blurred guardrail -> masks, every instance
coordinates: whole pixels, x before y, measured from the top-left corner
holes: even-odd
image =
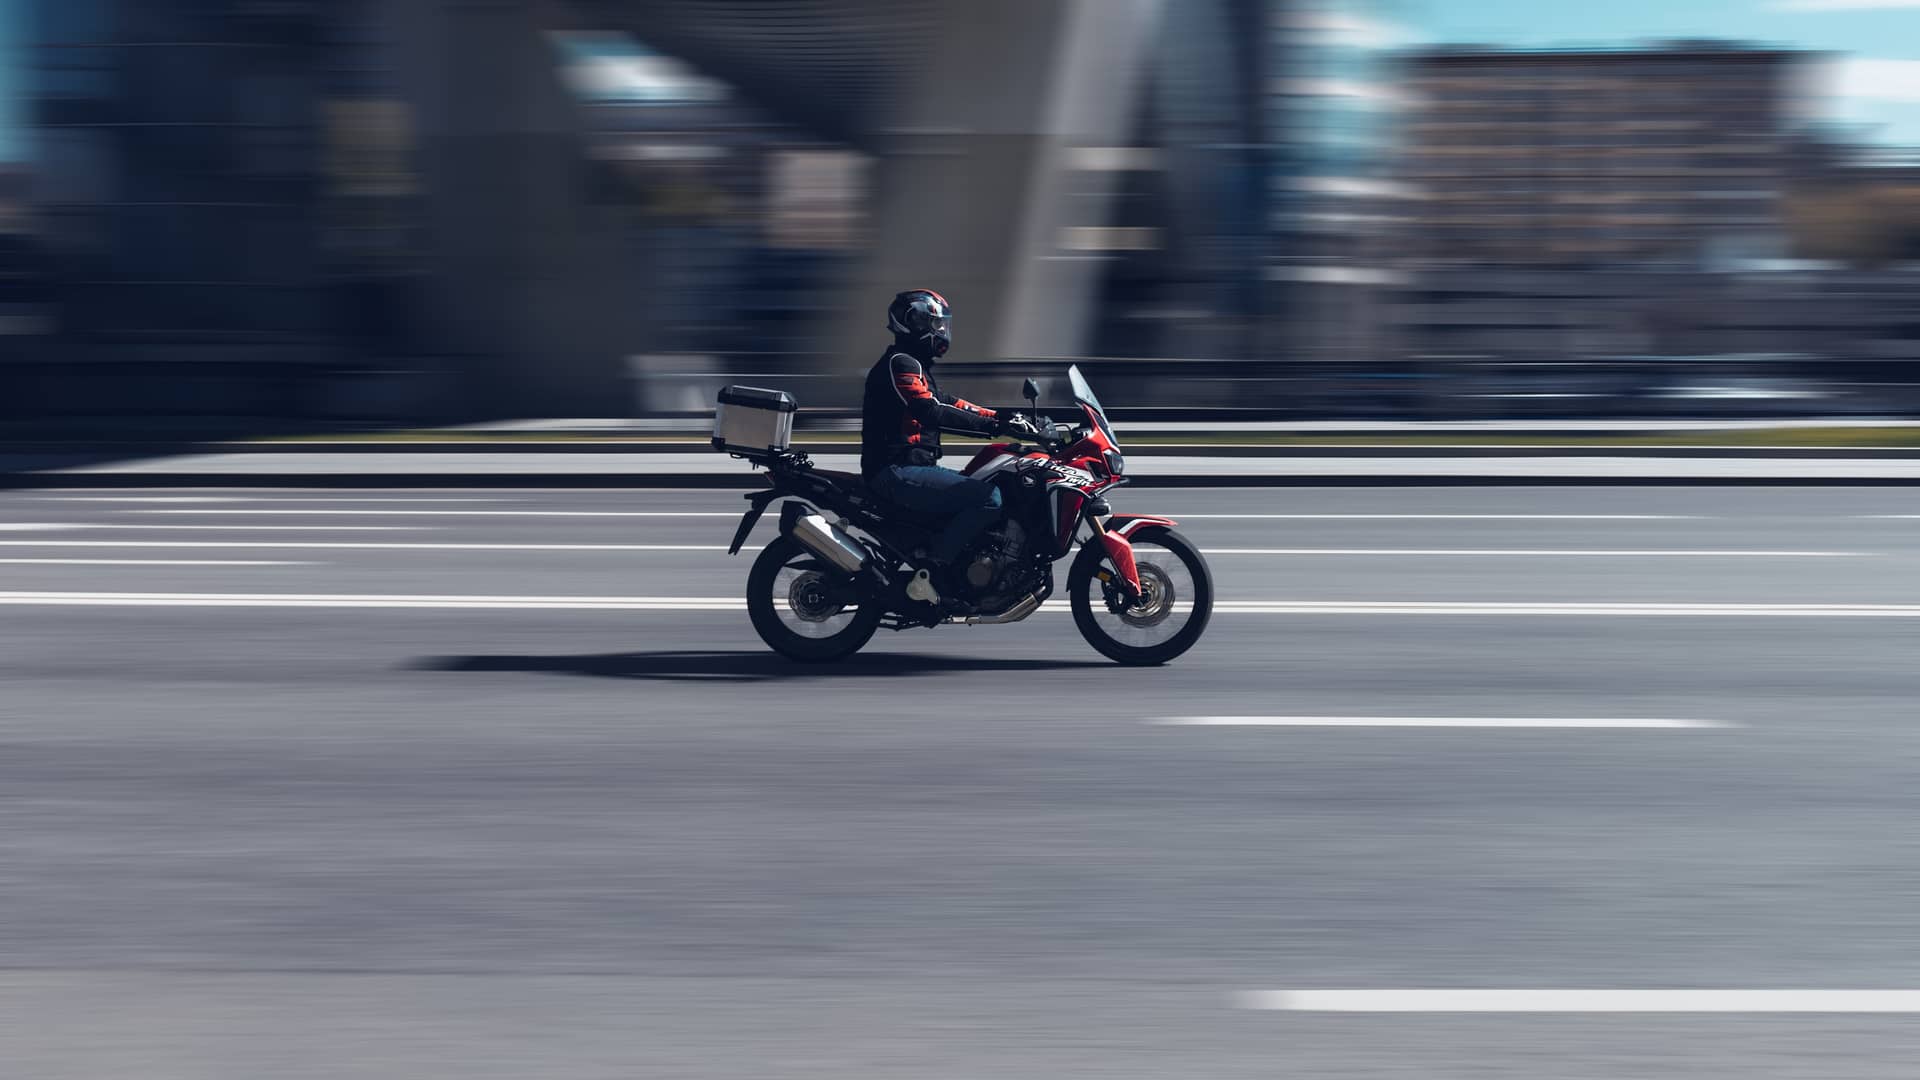
[[[1338,363],[1098,358],[1030,358],[987,363],[945,362],[938,371],[945,388],[986,405],[1020,404],[1021,380],[1032,376],[1043,388],[1042,407],[1067,405],[1065,370],[1076,363],[1112,414],[1129,421],[1456,420],[1886,417],[1920,416],[1920,360],[1879,358],[1845,360],[1783,355],[1513,360],[1458,357]],[[661,419],[709,416],[714,395],[723,384],[742,383],[786,389],[801,402],[801,426],[840,427],[857,417],[866,366],[830,372],[799,364],[729,362],[719,357],[651,357],[633,368],[636,414]]]
[[[1243,423],[1297,421],[1499,421],[1877,418],[1920,417],[1920,360],[1897,358],[1838,359],[1771,354],[1744,356],[1512,360],[1452,357],[1358,362],[1234,361],[1097,357],[942,363],[944,387],[988,406],[1021,405],[1020,383],[1031,376],[1043,386],[1042,408],[1067,408],[1066,367],[1079,364],[1114,417],[1126,423]],[[0,421],[57,431],[83,412],[101,430],[163,426],[214,430],[238,417],[254,430],[369,429],[463,423],[486,418],[464,409],[464,382],[455,363],[358,362],[327,349],[231,347],[183,350],[176,356],[144,351],[140,359],[0,356]],[[868,359],[830,367],[817,357],[763,352],[751,355],[656,354],[630,360],[626,400],[609,399],[601,418],[666,429],[697,429],[710,419],[715,393],[730,382],[786,389],[800,401],[802,428],[843,429],[856,425]]]

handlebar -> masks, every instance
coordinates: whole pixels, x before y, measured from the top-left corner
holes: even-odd
[[[1060,449],[1072,444],[1072,430],[1071,426],[1056,423],[1049,417],[1042,415],[1014,414],[1027,422],[1026,428],[1016,428],[1009,425],[1009,431],[1017,437],[1037,442],[1051,451]]]
[[[1072,445],[1073,441],[1070,437],[1042,434],[1026,436],[1024,442],[1029,443],[1051,454],[1055,453]],[[1022,443],[1017,441],[1015,445],[1017,451],[1023,449]]]

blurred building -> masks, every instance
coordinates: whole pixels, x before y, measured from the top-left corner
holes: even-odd
[[[1391,356],[1394,350],[1387,336],[1386,303],[1397,281],[1408,189],[1392,172],[1405,96],[1393,58],[1412,36],[1397,20],[1404,5],[1390,0],[1274,0],[1265,36],[1270,58],[1264,98],[1275,143],[1270,172],[1269,245],[1266,272],[1272,328],[1266,339],[1271,349],[1295,361],[1368,362]]]
[[[1525,51],[1439,49],[1406,57],[1406,81],[1411,94],[1399,176],[1414,192],[1405,247],[1407,280],[1395,321],[1413,358],[1443,364],[1506,361],[1539,365],[1524,377],[1503,376],[1497,397],[1512,408],[1529,399],[1576,411],[1583,397],[1619,398],[1621,389],[1582,386],[1587,377],[1560,364],[1667,358],[1859,356],[1877,334],[1857,280],[1841,286],[1790,260],[1797,246],[1790,207],[1809,167],[1801,147],[1803,70],[1812,54],[1712,42],[1636,49]],[[1454,400],[1448,408],[1483,410],[1488,399]]]
[[[23,227],[30,191],[31,175],[23,164],[0,162],[0,230],[15,231]]]
[[[317,421],[698,411],[727,376],[791,379],[809,405],[844,406],[882,331],[875,314],[898,288],[933,284],[955,301],[963,322],[955,358],[984,397],[1012,396],[1021,375],[1087,362],[1117,405],[1353,415],[1417,409],[1454,363],[1709,355],[1791,346],[1847,355],[1902,355],[1905,331],[1870,323],[1888,291],[1862,282],[1913,256],[1920,203],[1907,172],[1799,137],[1794,106],[1801,54],[1714,44],[1613,51],[1403,53],[1402,0],[984,0],[895,11],[877,0],[527,4],[504,0],[28,0],[33,179],[23,228],[0,200],[1,262],[35,316],[15,300],[0,397],[15,414],[95,413]],[[1832,261],[1855,276],[1810,280],[1782,259]]]
[[[1790,168],[1789,138],[1799,119],[1797,69],[1811,54],[1725,45],[1684,45],[1658,48],[1584,51],[1514,51],[1443,50],[1416,54],[1406,60],[1407,87],[1414,96],[1407,122],[1403,175],[1422,195],[1416,219],[1416,253],[1422,260],[1525,266],[1586,266],[1627,262],[1695,263],[1719,253],[1779,253],[1781,246],[1780,205]]]
[[[190,411],[199,402],[235,413],[281,412],[301,370],[326,363],[330,312],[321,259],[322,233],[315,207],[322,144],[316,124],[329,51],[330,8],[314,5],[152,3],[129,0],[40,0],[29,5],[28,35],[38,231],[59,270],[52,286],[57,346],[11,404],[14,409],[62,408],[77,402],[102,411]]]
[[[378,0],[288,4],[243,0],[29,0],[26,20],[33,229],[42,259],[50,334],[27,368],[11,371],[9,407],[16,415],[144,415],[167,418],[312,418],[334,413],[352,373],[418,349],[412,283],[421,272],[419,184],[414,165],[412,115],[392,83],[396,66]]]
[[[721,81],[703,75],[623,33],[554,33],[564,79],[581,98],[594,202],[615,209],[631,303],[652,310],[640,366],[795,366],[825,350],[817,313],[831,304],[830,284],[864,242],[865,156],[776,119]]]
[[[1126,139],[1114,145],[1073,145],[1061,162],[1072,193],[1059,229],[1042,258],[1090,267],[1099,280],[1098,302],[1092,307],[1090,352],[1098,356],[1245,359],[1255,354],[1261,315],[1259,276],[1267,232],[1265,170],[1272,144],[1259,92],[1267,66],[1264,0],[1198,0],[1190,4],[1161,6],[1122,127]]]
[[[1080,354],[1094,304],[1092,267],[1046,254],[1098,242],[1107,194],[1072,190],[1061,162],[1083,146],[1121,146],[1158,0],[999,0],[903,12],[874,0],[537,4],[424,0],[29,0],[33,153],[41,177],[34,208],[52,261],[57,331],[44,364],[5,395],[15,409],[279,416],[626,411],[630,359],[701,354],[722,365],[747,355],[836,370],[873,346],[876,311],[904,284],[938,281],[967,313],[970,357]]]
[[[1265,396],[1270,366],[1376,357],[1384,288],[1392,282],[1392,229],[1404,189],[1391,176],[1397,89],[1390,57],[1407,35],[1391,18],[1399,5],[1386,0],[1209,0],[1166,7],[1150,53],[1133,147],[1084,151],[1082,170],[1108,169],[1121,175],[1109,226],[1082,231],[1077,257],[1105,262],[1105,289],[1091,351],[1101,355],[1232,361],[1249,365],[1235,382],[1213,391],[1244,404]]]
[[[46,304],[47,277],[38,238],[34,234],[28,210],[31,175],[24,166],[0,163],[0,358],[26,363],[44,343],[48,328]]]

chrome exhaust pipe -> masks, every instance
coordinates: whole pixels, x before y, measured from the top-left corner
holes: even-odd
[[[870,558],[867,549],[853,538],[818,514],[801,514],[794,517],[789,530],[791,535],[810,552],[846,573],[856,573],[864,568]]]
[[[1041,605],[1041,596],[1037,593],[1030,593],[1018,601],[1006,611],[997,615],[979,616],[971,616],[964,619],[965,625],[994,625],[1011,623],[1021,621],[1033,614]]]

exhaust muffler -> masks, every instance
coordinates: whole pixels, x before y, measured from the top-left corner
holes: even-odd
[[[810,552],[846,573],[857,573],[865,567],[870,557],[867,549],[851,536],[819,515],[795,511],[790,513],[783,509],[786,531]],[[799,507],[790,502],[789,507]]]

